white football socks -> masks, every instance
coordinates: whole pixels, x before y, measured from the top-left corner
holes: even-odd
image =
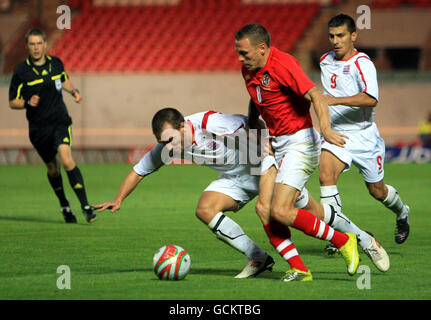
[[[323,203],[332,204],[332,205],[337,206],[341,209],[342,205],[341,199],[336,185],[333,185],[329,186],[321,186],[320,189],[320,197],[322,205]]]
[[[260,259],[267,254],[260,248],[246,235],[242,229],[237,223],[227,216],[225,216],[222,212],[218,212],[208,225],[208,226],[216,235],[219,239],[227,243],[234,248],[239,251],[245,254],[250,260],[255,260]]]
[[[300,193],[300,194],[296,200],[295,203],[295,208],[305,209],[308,204],[309,200],[309,194],[308,190],[304,187]]]
[[[359,228],[347,217],[337,208],[332,205],[326,203],[322,203],[324,210],[324,222],[331,226],[335,229],[339,231],[344,233],[348,232],[356,234],[358,238],[358,243],[363,249],[371,245],[372,239],[370,235]]]
[[[402,201],[396,189],[390,185],[386,185],[388,189],[388,194],[385,200],[382,201],[383,204],[397,215],[397,219],[401,219],[405,218],[408,214],[408,210],[407,208]]]

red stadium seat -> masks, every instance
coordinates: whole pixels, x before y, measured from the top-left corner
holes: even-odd
[[[233,48],[233,33],[246,23],[262,23],[268,28],[280,48],[287,51],[291,50],[320,8],[317,3],[301,3],[251,4],[243,3],[239,0],[183,0],[177,5],[119,6],[91,6],[72,19],[73,30],[66,30],[53,46],[52,52],[62,57],[67,63],[69,72],[151,72],[224,71],[239,70],[240,66]],[[82,5],[89,0],[77,0],[72,2],[74,6]],[[427,0],[408,0],[423,4]],[[388,0],[392,2],[402,0]]]

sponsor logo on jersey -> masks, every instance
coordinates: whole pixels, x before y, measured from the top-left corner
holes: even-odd
[[[268,73],[266,72],[265,72],[262,79],[262,85],[266,87],[267,86],[268,86],[270,82],[270,78]]]

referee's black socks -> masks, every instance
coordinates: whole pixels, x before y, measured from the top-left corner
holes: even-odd
[[[64,192],[62,178],[61,174],[59,174],[55,176],[50,176],[49,174],[47,175],[51,186],[59,200],[60,204],[61,207],[65,207],[69,206],[69,204],[68,200],[67,200]]]
[[[75,168],[70,171],[66,171],[67,175],[68,175],[69,181],[81,204],[82,209],[83,208],[88,205],[88,202],[83,179],[80,169],[76,165]]]

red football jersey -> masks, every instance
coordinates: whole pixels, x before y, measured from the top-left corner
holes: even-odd
[[[243,66],[242,72],[246,85],[248,91],[260,114],[265,121],[268,128],[272,136],[278,136],[295,133],[300,130],[312,127],[312,121],[310,113],[310,102],[304,98],[304,94],[316,86],[307,76],[300,66],[298,61],[291,55],[281,51],[274,47],[271,47],[269,57],[264,68],[257,71],[249,71]]]

